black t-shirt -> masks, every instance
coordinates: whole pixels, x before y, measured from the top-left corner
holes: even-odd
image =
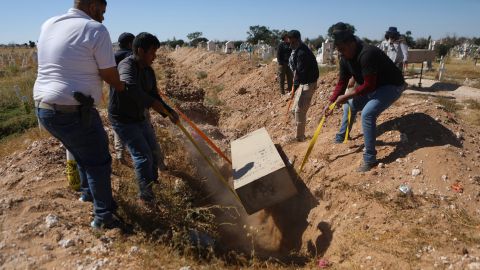
[[[361,42],[357,42],[357,55],[351,60],[347,60],[342,57],[340,61],[340,80],[347,81],[353,76],[356,82],[360,85],[364,83],[364,76],[369,75],[376,75],[377,80],[376,85],[378,87],[385,85],[395,85],[399,86],[405,83],[402,73],[382,50],[374,46],[364,44]]]

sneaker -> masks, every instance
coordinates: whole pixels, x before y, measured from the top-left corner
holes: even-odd
[[[89,195],[82,194],[78,200],[81,202],[93,202],[93,198]]]
[[[377,166],[378,162],[372,163],[368,163],[362,162],[362,163],[358,169],[357,168],[357,172],[367,172],[371,170],[373,168]]]
[[[117,228],[122,229],[124,228],[124,224],[117,218],[114,216],[113,216],[111,221],[107,222],[100,222],[94,219],[90,224],[91,228],[95,229],[96,230],[108,230]]]

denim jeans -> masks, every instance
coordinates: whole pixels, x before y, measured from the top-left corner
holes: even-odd
[[[111,173],[111,158],[108,146],[108,138],[97,110],[92,108],[90,126],[86,127],[82,124],[79,112],[67,113],[52,110],[36,108],[37,116],[42,126],[52,134],[56,138],[61,141],[66,148],[72,153],[76,160],[80,175],[82,196],[93,199],[95,219],[97,223],[109,223],[112,219],[112,214],[115,210],[116,206],[112,196],[111,181],[110,177]]]
[[[393,104],[400,96],[404,89],[405,86],[385,85],[378,88],[374,91],[364,96],[358,96],[351,99],[342,107],[344,111],[340,130],[336,135],[335,140],[339,142],[343,141],[345,136],[348,123],[348,108],[351,107],[351,123],[349,129],[350,130],[355,120],[357,112],[361,111],[362,123],[362,127],[363,131],[365,148],[364,153],[364,162],[368,164],[373,164],[377,162],[376,157],[375,143],[376,139],[376,122],[377,118],[382,112]]]
[[[157,181],[158,175],[157,158],[159,157],[152,152],[158,147],[154,131],[149,121],[145,120],[137,123],[121,123],[116,121],[112,121],[112,127],[126,146],[131,155],[134,165],[136,177],[138,182],[139,192],[139,197],[147,201],[151,201],[154,197],[152,186],[153,182]]]

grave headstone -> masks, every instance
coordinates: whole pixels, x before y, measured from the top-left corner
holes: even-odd
[[[207,42],[207,51],[215,51],[216,49],[216,44],[215,42],[210,40],[210,41]]]
[[[235,48],[234,43],[233,41],[228,41],[227,43],[226,41],[225,47],[225,51],[223,51],[227,54],[230,54],[234,52]]]

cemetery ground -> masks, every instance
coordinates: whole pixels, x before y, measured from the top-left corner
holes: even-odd
[[[331,142],[340,122],[340,110],[328,119],[303,172],[296,172],[309,142],[293,142],[289,139],[294,133],[293,116],[284,124],[288,98],[277,93],[276,63],[260,63],[240,54],[225,55],[197,49],[182,48],[176,51],[161,50],[154,65],[158,78],[158,87],[228,154],[230,141],[265,126],[272,139],[293,165],[291,172],[299,191],[298,195],[282,203],[249,216],[232,199],[178,130],[162,117],[155,115],[152,120],[170,170],[161,173],[160,184],[153,186],[158,199],[155,213],[146,211],[135,204],[136,188],[131,161],[113,163],[112,184],[115,198],[119,204],[119,215],[129,225],[126,231],[114,230],[98,232],[90,230],[92,204],[78,202],[78,194],[68,188],[65,176],[65,151],[58,142],[35,127],[6,138],[0,144],[0,268],[11,269],[214,269],[317,269],[321,268],[340,269],[480,269],[480,100],[430,95],[405,94],[378,118],[377,150],[381,165],[366,174],[354,172],[361,162],[363,141],[360,123],[354,123],[351,142],[336,145]],[[328,96],[337,80],[335,71],[323,71],[308,114],[307,134],[313,134]],[[227,177],[231,176],[231,167],[202,145]],[[23,73],[34,72],[26,70],[15,75],[2,77],[1,82],[11,81],[20,84]],[[100,109],[107,133],[113,138],[104,110]],[[404,195],[398,188],[405,183],[412,191]],[[13,91],[8,96],[17,96]]]

